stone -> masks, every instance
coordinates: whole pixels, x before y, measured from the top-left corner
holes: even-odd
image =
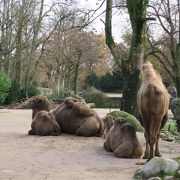
[[[176,173],[176,178],[179,178],[180,180],[180,171],[179,169]]]
[[[147,179],[149,180],[161,180],[161,178],[159,177],[153,177],[151,178]]]
[[[172,176],[167,176],[163,179],[166,180],[174,180],[176,179]]]
[[[167,174],[175,173],[179,168],[179,165],[175,160],[161,157],[155,157],[148,162],[140,169],[136,171],[134,177],[137,178],[147,179],[152,177],[159,176],[163,176]]]

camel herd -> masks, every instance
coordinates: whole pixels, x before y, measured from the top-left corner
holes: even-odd
[[[105,118],[101,119],[95,111],[89,107],[86,103],[71,97],[65,99],[63,103],[59,105],[56,109],[50,112],[50,104],[47,98],[42,96],[36,96],[29,99],[22,104],[23,108],[28,108],[32,109],[32,121],[31,128],[28,133],[30,135],[40,135],[44,136],[49,135],[57,136],[63,133],[73,134],[79,136],[96,136],[105,138],[104,147],[108,152],[113,152],[116,157],[125,158],[140,158],[143,154],[143,150],[137,137],[135,129],[131,124],[124,122],[124,120],[120,118],[114,118],[110,116],[106,116]],[[156,156],[160,156],[158,142],[161,128],[166,124],[169,102],[169,95],[164,85],[163,85],[161,77],[157,70],[155,70],[150,62],[142,64],[141,71],[140,69],[142,82],[137,95],[137,103],[139,111],[139,120],[144,129],[144,133],[146,141],[146,149],[143,157],[149,160]]]

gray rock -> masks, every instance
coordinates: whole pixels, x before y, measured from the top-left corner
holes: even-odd
[[[167,176],[163,179],[166,180],[174,180],[176,179],[172,176]]]
[[[179,168],[179,164],[175,161],[172,159],[165,158],[161,157],[155,157],[148,162],[140,169],[136,171],[134,176],[137,180],[137,178],[144,179],[146,179],[157,176],[160,176],[173,173],[177,171]]]
[[[178,172],[177,170],[176,177],[180,179],[180,169]]]
[[[167,134],[166,134],[162,132],[160,134],[160,138],[165,139],[167,138]]]
[[[151,178],[147,179],[149,180],[161,180],[161,178],[159,177],[153,177]]]
[[[171,142],[175,140],[175,138],[171,136],[170,135],[167,139],[167,141]]]

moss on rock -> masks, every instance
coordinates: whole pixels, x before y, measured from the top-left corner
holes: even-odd
[[[110,115],[116,118],[119,118],[117,117],[121,118],[132,125],[135,129],[136,131],[141,132],[143,131],[143,129],[139,122],[136,118],[136,117],[124,111],[113,111],[109,113],[106,115]]]

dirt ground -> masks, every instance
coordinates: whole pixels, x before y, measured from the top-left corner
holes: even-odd
[[[93,179],[98,180],[129,180],[133,179],[133,174],[140,166],[135,164],[138,162],[146,162],[142,159],[122,159],[114,157],[112,153],[106,152],[103,148],[104,139],[95,137],[80,137],[64,134],[57,137],[48,136],[50,137],[28,136],[27,133],[30,128],[31,120],[31,110],[17,110],[1,109],[0,112],[0,180],[53,180],[89,180]],[[160,140],[160,150],[164,157],[171,157],[180,156],[180,144],[172,143]],[[104,110],[96,109],[96,110],[102,118],[109,110]],[[143,146],[145,141],[142,133],[138,133],[138,137]]]

